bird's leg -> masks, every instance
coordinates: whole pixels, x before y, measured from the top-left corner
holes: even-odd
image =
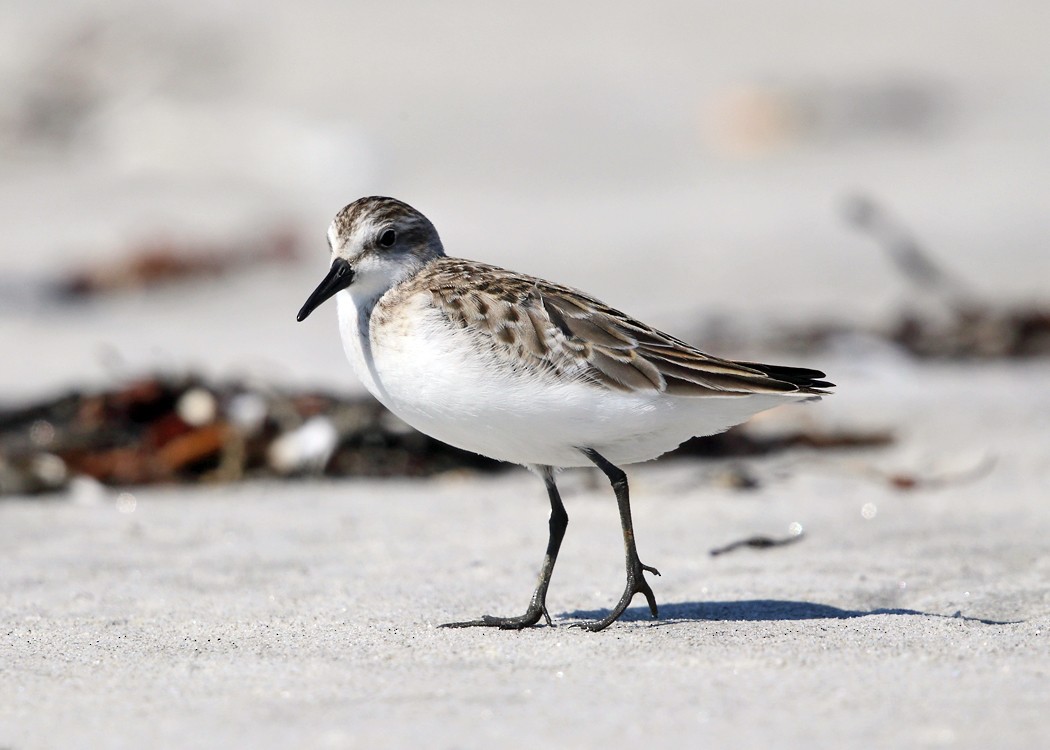
[[[539,581],[530,601],[529,607],[523,615],[515,617],[504,617],[485,615],[478,619],[469,621],[448,623],[441,626],[450,628],[473,627],[493,627],[518,630],[535,625],[542,616],[548,625],[553,625],[547,610],[545,601],[553,570],[568,523],[568,517],[555,482],[553,469],[549,467],[542,467],[542,474],[547,490],[551,506],[551,513],[549,521],[549,539],[539,577]]]
[[[590,460],[609,478],[616,496],[624,541],[626,572],[626,585],[623,595],[609,615],[598,621],[584,624],[583,627],[593,632],[602,630],[619,618],[637,593],[642,593],[647,601],[653,618],[658,617],[658,608],[654,594],[644,576],[645,572],[661,575],[655,568],[642,564],[637,553],[630,507],[628,484],[626,474],[594,450],[589,448],[580,450]]]

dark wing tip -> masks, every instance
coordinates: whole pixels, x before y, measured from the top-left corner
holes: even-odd
[[[776,380],[791,384],[804,392],[823,393],[823,389],[835,387],[835,383],[822,379],[826,377],[825,373],[815,369],[747,362],[736,362],[736,364],[756,370]]]

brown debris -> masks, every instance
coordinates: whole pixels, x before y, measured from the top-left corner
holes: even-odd
[[[497,462],[455,449],[397,423],[383,407],[370,399],[347,400],[325,393],[286,393],[234,384],[211,384],[190,376],[179,378],[148,377],[105,393],[74,393],[21,409],[0,412],[0,495],[61,491],[73,476],[87,476],[109,486],[232,481],[244,478],[311,474],[374,476],[426,476],[456,468],[492,470],[501,466]],[[190,394],[200,400],[202,392],[214,399],[215,411],[183,408]],[[244,416],[243,400],[253,401],[259,417],[254,422]],[[309,431],[310,424],[327,429]],[[280,442],[280,455],[273,451]]]
[[[970,468],[955,472],[924,476],[911,472],[896,472],[886,473],[876,472],[877,475],[894,489],[905,492],[923,489],[936,489],[952,486],[956,486],[976,481],[984,477],[994,468],[996,461],[994,457],[988,456]]]
[[[851,224],[873,238],[916,292],[921,306],[916,309],[903,310],[882,335],[915,356],[926,358],[956,359],[1024,358],[1050,355],[1050,306],[1039,304],[1003,305],[985,300],[936,262],[915,235],[894,218],[874,200],[866,196],[854,196],[847,202],[845,214]],[[815,338],[825,338],[836,331],[829,329],[813,331]]]
[[[372,398],[345,398],[322,392],[293,393],[242,383],[212,383],[195,376],[173,377],[145,377],[106,392],[74,392],[20,409],[0,410],[0,495],[60,492],[74,477],[85,476],[110,486],[238,481],[247,478],[311,476],[425,477],[454,470],[494,471],[506,468],[505,464],[448,446],[407,426]],[[796,447],[827,449],[880,446],[893,439],[888,434],[796,432],[775,437],[754,436],[741,427],[720,435],[691,440],[674,453],[679,456],[728,457],[756,456]],[[732,473],[731,486],[743,490],[757,483],[743,466]]]
[[[888,337],[907,351],[920,357],[946,359],[979,359],[1024,358],[1050,355],[1050,307],[1043,308],[1035,306],[1001,307],[972,305],[954,308],[948,322],[941,322],[913,312],[902,313],[898,320],[888,332]]]
[[[746,466],[737,464],[726,467],[715,474],[713,478],[714,484],[729,489],[743,491],[756,490],[761,486],[760,479]]]
[[[756,535],[730,543],[721,547],[711,549],[709,553],[712,556],[719,556],[742,548],[767,549],[793,544],[799,541],[805,536],[800,532],[783,537],[775,538],[763,535]]]
[[[837,340],[859,335],[884,340],[917,358],[962,361],[1042,357],[1050,356],[1050,302],[1003,303],[987,299],[935,260],[915,234],[889,214],[878,202],[867,196],[851,196],[845,204],[843,213],[849,224],[875,241],[912,289],[908,304],[900,309],[887,324],[871,326],[861,326],[825,321],[775,327],[774,336],[762,337],[761,348],[765,351],[774,348],[795,353],[821,351]],[[722,321],[708,325],[705,336],[711,348],[739,349],[749,336]]]
[[[59,299],[72,301],[136,289],[145,289],[197,278],[218,277],[242,268],[264,263],[284,263],[297,258],[297,241],[294,234],[286,230],[280,230],[243,246],[201,245],[186,246],[167,241],[142,244],[132,248],[126,258],[119,261],[81,268],[56,281],[52,289]]]
[[[227,423],[214,423],[180,435],[167,442],[157,450],[151,462],[157,475],[161,477],[173,477],[180,472],[200,463],[213,459],[219,455],[230,441],[233,430]]]
[[[894,442],[893,433],[886,431],[856,432],[850,431],[827,432],[803,431],[787,432],[775,435],[757,435],[746,429],[737,428],[715,435],[691,438],[670,454],[677,456],[695,456],[717,458],[759,456],[794,448],[808,448],[820,450],[835,449],[858,449],[888,446]]]

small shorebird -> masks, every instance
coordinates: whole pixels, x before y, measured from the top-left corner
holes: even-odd
[[[479,262],[446,256],[435,227],[421,212],[391,197],[364,197],[340,210],[327,232],[333,260],[328,273],[297,314],[300,322],[328,298],[336,297],[341,338],[347,356],[365,387],[398,417],[419,430],[456,447],[530,468],[544,480],[551,507],[548,543],[537,586],[523,616],[491,616],[447,625],[451,627],[486,626],[518,630],[549,619],[545,599],[568,519],[554,479],[558,469],[595,465],[610,479],[617,501],[625,546],[626,588],[608,616],[582,626],[596,632],[618,619],[637,592],[644,595],[654,618],[659,609],[644,572],[659,573],[639,560],[631,517],[627,477],[618,466],[653,459],[692,437],[717,433],[784,402],[818,398],[831,384],[816,370],[726,360],[710,356],[577,290]]]

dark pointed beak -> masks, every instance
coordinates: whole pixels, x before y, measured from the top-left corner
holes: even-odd
[[[354,271],[345,259],[335,258],[328,273],[307,300],[297,315],[297,321],[302,322],[319,306],[338,292],[348,287],[354,278]]]

